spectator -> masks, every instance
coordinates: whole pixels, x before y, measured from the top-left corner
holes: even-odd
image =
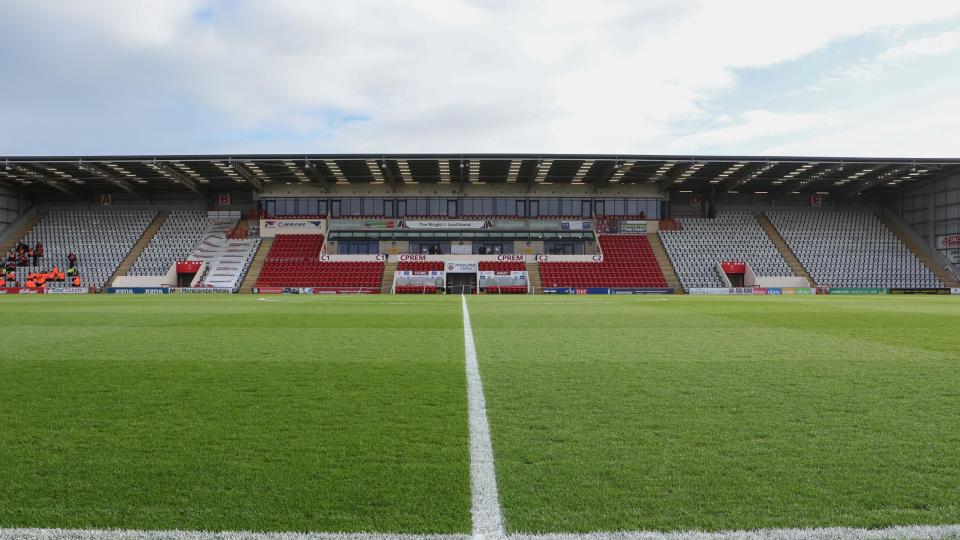
[[[31,260],[32,258],[32,266],[37,266],[38,264],[38,260],[37,256],[36,251],[34,248],[30,248],[29,252],[28,250],[28,255]]]
[[[69,268],[74,268],[76,265],[77,261],[77,257],[75,253],[71,251],[70,251],[68,255],[68,258]]]
[[[43,242],[38,241],[34,249],[37,258],[43,258],[44,256],[44,247],[42,243]]]

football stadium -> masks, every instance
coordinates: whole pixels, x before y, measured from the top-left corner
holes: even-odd
[[[761,0],[0,0],[0,414],[0,540],[960,540],[960,3],[955,0],[773,2]]]
[[[8,158],[2,166],[6,279],[7,353],[0,362],[0,518],[6,536],[20,538],[543,538],[945,538],[960,534],[960,368],[958,255],[960,160],[835,158],[473,154],[431,155],[48,156]]]

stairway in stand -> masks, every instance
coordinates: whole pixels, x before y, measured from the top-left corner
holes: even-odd
[[[156,234],[160,228],[167,219],[171,212],[158,212],[153,220],[144,232],[142,236],[127,254],[115,271],[106,282],[105,288],[113,285],[113,280],[119,276],[126,276],[130,269],[147,247],[150,241]]]
[[[650,245],[659,265],[668,287],[674,289],[675,293],[682,293],[684,292],[671,261],[659,236],[658,233],[652,233],[647,235]]]
[[[249,266],[239,289],[239,293],[251,293],[254,285],[256,282],[263,267],[266,257],[270,250],[274,241],[273,237],[263,238]]]
[[[766,215],[758,214],[757,220],[781,255],[788,264],[794,275],[807,279],[811,286],[817,285],[807,271],[799,261],[794,253]]]
[[[384,269],[381,281],[381,294],[389,294],[392,292],[392,288],[397,267],[397,262],[385,262]]]
[[[25,220],[16,231],[15,231],[9,236],[7,241],[0,245],[0,253],[4,256],[12,249],[17,242],[24,238],[31,229],[39,222],[43,215],[40,211]]]
[[[881,215],[880,220],[914,255],[918,259],[926,266],[948,287],[956,287],[960,285],[945,268],[935,263],[926,250],[911,239],[899,225],[885,215]]]
[[[525,268],[528,274],[528,277],[531,293],[537,293],[543,290],[539,268],[539,263],[529,261],[525,263]]]

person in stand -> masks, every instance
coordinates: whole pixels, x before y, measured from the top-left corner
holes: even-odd
[[[75,276],[72,280],[72,286],[77,287],[81,286],[81,279],[79,276]]]
[[[38,241],[36,244],[35,249],[34,248],[35,252],[37,258],[43,258],[44,256],[44,247],[42,243],[43,242]]]
[[[28,257],[33,260],[32,261],[32,266],[37,266],[38,264],[38,260],[35,249],[34,248],[30,248],[28,252]]]
[[[77,255],[72,251],[70,251],[68,255],[68,264],[70,268],[72,268],[76,266],[77,259]]]

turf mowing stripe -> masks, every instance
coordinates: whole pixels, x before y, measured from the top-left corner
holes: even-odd
[[[708,532],[689,531],[671,532],[637,531],[530,535],[518,534],[502,535],[503,540],[940,540],[960,538],[960,525],[944,525],[940,526],[903,526],[878,529],[865,529],[838,527],[832,528],[789,529],[763,529],[751,531],[730,531]],[[221,532],[189,531],[102,530],[19,528],[0,529],[0,540],[470,540],[468,535],[439,535],[356,533],[272,533],[236,531]]]
[[[501,538],[505,536],[495,471],[494,458],[490,431],[475,345],[467,304],[466,297],[461,295],[462,303],[469,418],[471,495],[472,501],[471,509],[474,537],[488,537]]]

